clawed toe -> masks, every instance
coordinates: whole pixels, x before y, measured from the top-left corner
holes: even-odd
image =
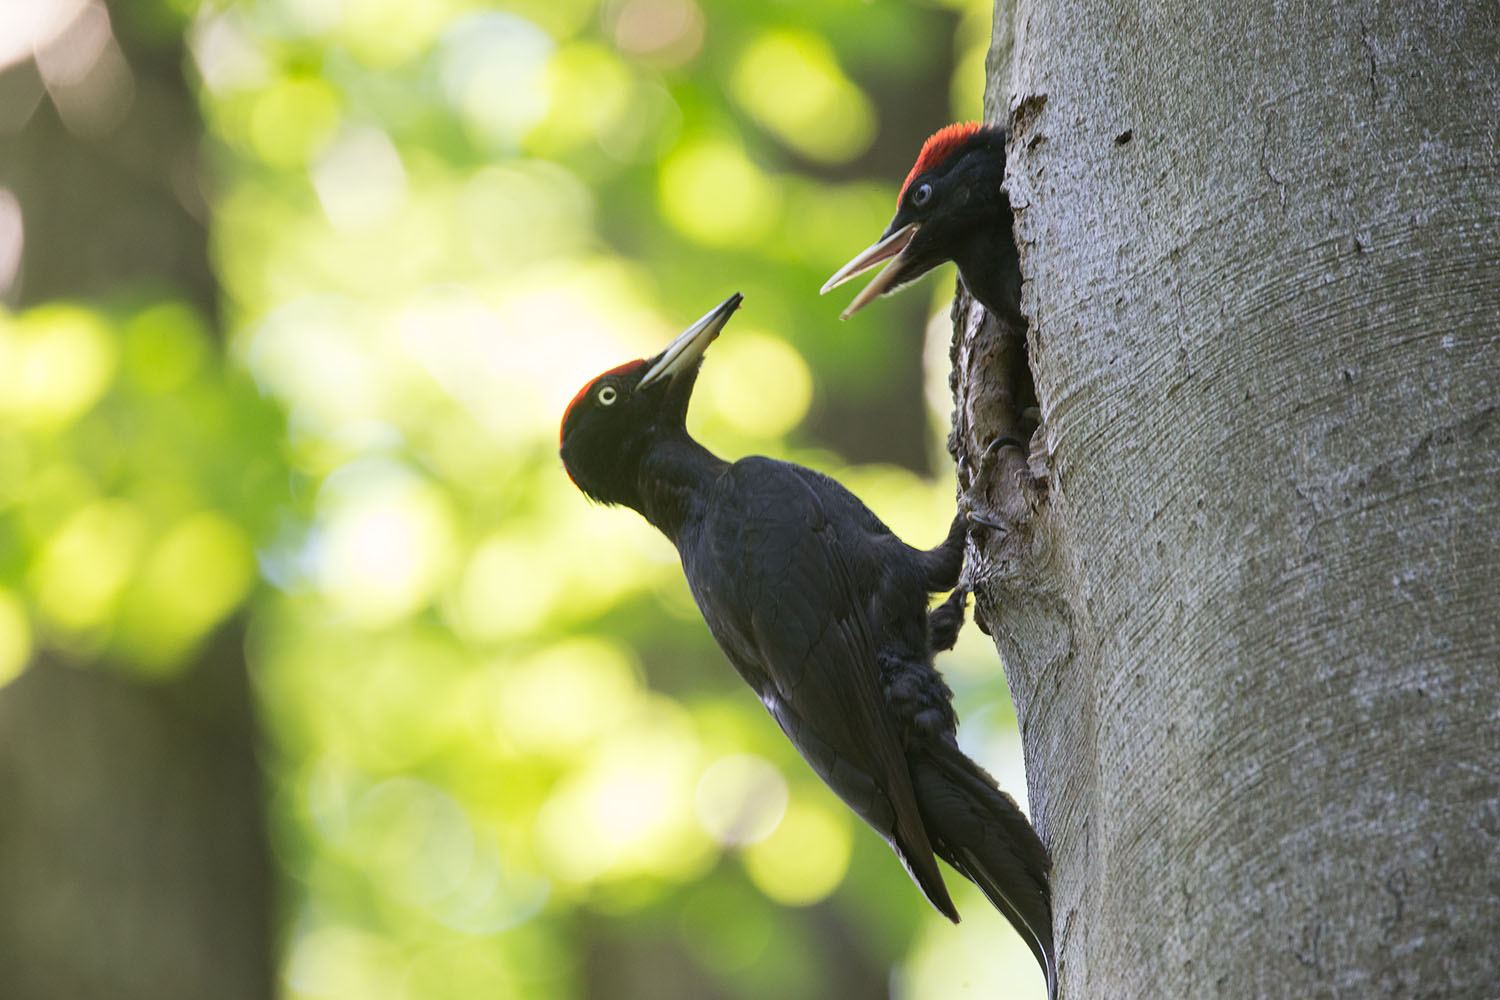
[[[993,511],[976,509],[971,505],[964,512],[964,516],[971,525],[976,525],[1002,532],[1010,532],[1012,525]]]
[[[980,457],[980,464],[982,468],[986,463],[993,462],[995,454],[1004,447],[1008,446],[1016,448],[1024,453],[1026,449],[1026,444],[1016,437],[1006,435],[997,437],[991,440],[986,446]]]

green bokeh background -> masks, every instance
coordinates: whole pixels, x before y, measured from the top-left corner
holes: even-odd
[[[0,684],[14,683],[40,655],[157,684],[176,678],[225,622],[242,620],[267,772],[282,992],[288,998],[684,996],[819,998],[889,991],[905,999],[1042,995],[1031,956],[975,890],[949,874],[966,921],[956,929],[928,909],[886,847],[818,783],[718,653],[691,603],[671,546],[631,512],[590,507],[566,480],[556,455],[557,420],[575,390],[596,372],[650,352],[732,290],[747,303],[708,355],[689,425],[716,452],[790,457],[838,476],[913,544],[935,544],[952,516],[952,468],[946,454],[948,269],[840,324],[852,287],[818,298],[821,281],[881,231],[922,136],[950,119],[979,115],[992,6],[987,0],[738,2],[715,0],[540,0],[492,5],[454,0],[134,0],[131,17],[185,41],[185,69],[206,133],[205,172],[185,182],[202,194],[218,302],[206,307],[160,276],[86,298],[55,297],[0,313]],[[941,664],[958,694],[964,745],[1019,796],[1024,790],[1012,717],[992,646],[972,628]]]

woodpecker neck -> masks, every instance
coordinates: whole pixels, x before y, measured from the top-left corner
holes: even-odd
[[[957,265],[966,289],[994,315],[1019,332],[1025,333],[1027,324],[1020,311],[1021,277],[1016,247],[1010,232],[1011,216],[1007,210],[994,226],[978,231],[955,251],[953,259]]]
[[[713,483],[729,464],[684,433],[653,443],[639,466],[638,488],[641,504],[638,510],[651,523],[675,542],[683,526],[694,511],[695,506],[704,502]]]

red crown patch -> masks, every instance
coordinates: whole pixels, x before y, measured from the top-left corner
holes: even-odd
[[[915,177],[941,164],[966,140],[984,126],[979,122],[961,122],[946,126],[933,134],[924,143],[915,164],[903,183],[898,200],[904,197],[907,188]]]
[[[609,376],[622,374],[646,363],[644,359],[637,359],[623,364],[609,370],[592,379],[578,391],[565,409],[559,429],[559,448],[561,445],[564,431],[569,417],[579,403],[594,387],[602,379]]]

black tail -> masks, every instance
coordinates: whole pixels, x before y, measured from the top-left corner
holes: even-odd
[[[935,852],[981,889],[990,902],[1004,915],[1027,943],[1045,975],[1049,999],[1056,995],[1056,965],[1053,946],[1048,852],[1015,801],[1000,790],[989,774],[944,740],[914,746],[908,751],[913,784],[922,818]]]

